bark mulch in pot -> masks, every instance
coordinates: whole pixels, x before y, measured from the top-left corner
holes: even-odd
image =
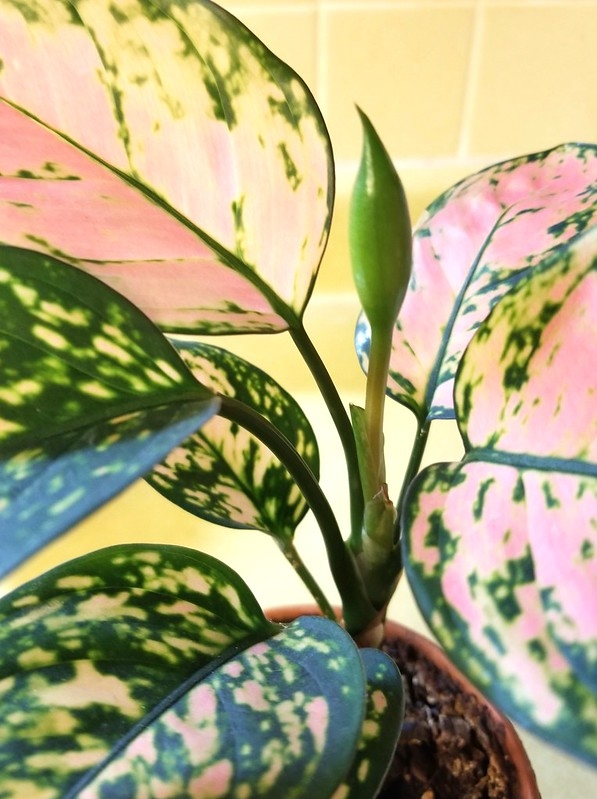
[[[409,642],[393,641],[384,647],[399,665],[405,686],[405,720],[394,761],[384,787],[379,795],[380,799],[396,797],[403,799],[517,799],[521,795],[516,770],[505,748],[505,726],[478,699],[475,694],[464,692],[459,684],[420,653]]]

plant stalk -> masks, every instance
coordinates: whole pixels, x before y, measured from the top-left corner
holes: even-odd
[[[355,441],[350,418],[333,381],[325,365],[302,324],[288,329],[293,340],[310,371],[326,404],[336,428],[343,448],[348,474],[351,536],[360,536],[364,511],[364,502]]]
[[[384,419],[385,397],[387,378],[391,355],[391,331],[381,330],[372,327],[371,331],[370,354],[366,390],[365,417],[370,456],[369,462],[374,470],[373,478],[375,483],[374,493],[378,491],[381,485],[386,482],[384,448]]]
[[[317,521],[323,536],[331,572],[342,602],[346,627],[351,636],[366,628],[375,612],[368,598],[359,570],[351,553],[343,540],[337,520],[329,503],[310,467],[283,434],[267,419],[252,408],[233,398],[221,396],[220,416],[237,423],[254,435],[284,464],[296,482]]]
[[[315,600],[323,615],[335,621],[337,617],[329,601],[311,572],[307,567],[293,543],[293,541],[286,539],[281,540],[276,539],[280,549],[294,570],[303,582]]]
[[[430,427],[430,420],[426,419],[422,422],[419,420],[415,439],[405,473],[400,493],[396,505],[397,513],[394,532],[394,542],[396,543],[400,540],[401,529],[400,529],[402,513],[406,495],[408,488],[419,472],[427,444]]]

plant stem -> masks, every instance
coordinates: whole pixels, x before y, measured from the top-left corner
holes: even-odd
[[[426,447],[430,428],[430,420],[426,419],[423,423],[419,420],[415,439],[405,473],[400,493],[396,504],[397,514],[394,533],[394,540],[396,544],[400,537],[400,528],[402,512],[407,490],[419,471]]]
[[[384,450],[384,437],[383,433],[385,398],[388,372],[391,354],[392,326],[389,332],[375,328],[371,329],[370,355],[367,379],[365,413],[367,429],[367,436],[370,454],[369,461],[374,472],[371,476],[374,482],[374,494],[378,491],[381,485],[386,482]]]
[[[310,370],[329,411],[338,433],[344,452],[348,475],[351,528],[351,537],[360,537],[363,519],[364,501],[358,463],[357,452],[351,421],[334,383],[326,367],[303,326],[300,324],[289,329],[290,334],[302,357]]]
[[[324,593],[310,571],[305,564],[292,541],[288,539],[277,540],[280,549],[294,570],[301,579],[312,595],[323,614],[327,617],[333,620],[337,618],[332,607]]]
[[[331,507],[316,478],[308,465],[288,440],[269,420],[247,405],[233,398],[221,396],[220,416],[236,422],[255,436],[272,451],[288,470],[296,482],[315,517],[322,533],[332,576],[339,592],[343,607],[346,626],[349,633],[354,634],[366,628],[375,611],[368,599],[362,579],[352,555],[343,540],[338,523]]]

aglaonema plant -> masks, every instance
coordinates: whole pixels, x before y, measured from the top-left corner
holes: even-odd
[[[281,625],[268,621],[240,577],[210,556],[168,545],[119,544],[63,564],[0,599],[1,662],[0,785],[5,796],[28,796],[41,785],[49,796],[258,796],[370,797],[378,791],[399,733],[402,709],[401,683],[396,667],[378,647],[386,611],[404,564],[420,606],[447,651],[482,688],[517,719],[585,759],[597,761],[595,511],[595,415],[591,313],[594,302],[597,147],[572,144],[495,165],[458,184],[432,204],[411,235],[404,193],[388,154],[365,114],[363,155],[351,206],[351,248],[355,283],[365,313],[357,328],[357,350],[368,375],[364,407],[347,410],[302,322],[330,228],[334,191],[333,154],[324,121],[304,82],[236,19],[211,2],[1,1],[0,12],[0,295],[2,309],[0,416],[2,573],[7,572],[141,475],[170,500],[202,518],[269,534],[308,586],[324,614]],[[243,359],[204,341],[210,333],[288,333],[311,371],[344,445],[351,527],[343,532],[318,481],[319,453],[311,426],[295,400],[272,378]],[[342,625],[294,546],[295,531],[309,509],[319,524],[342,605]],[[385,391],[414,412],[418,426],[404,483],[395,487],[384,466],[383,445],[404,446],[402,433],[383,429]],[[467,451],[462,462],[420,468],[431,423],[455,417]]]

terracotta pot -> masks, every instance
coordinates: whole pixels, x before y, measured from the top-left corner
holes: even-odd
[[[449,685],[453,685],[458,695],[458,705],[465,709],[473,708],[482,723],[482,731],[473,730],[473,738],[484,741],[488,736],[488,729],[497,743],[497,754],[490,757],[494,773],[498,764],[501,773],[492,775],[500,780],[505,773],[510,788],[498,790],[494,785],[480,788],[474,787],[471,794],[452,785],[452,793],[442,793],[443,786],[433,785],[423,789],[418,783],[419,775],[409,784],[410,776],[405,776],[403,760],[392,766],[380,795],[384,799],[396,796],[405,799],[416,797],[420,799],[443,799],[447,796],[491,797],[497,799],[541,799],[534,772],[521,740],[511,722],[487,700],[451,662],[441,648],[431,640],[399,623],[387,620],[383,648],[391,654],[408,651],[408,661],[418,668],[423,661],[434,665],[428,668],[432,672],[438,670]],[[312,606],[300,605],[278,608],[266,611],[266,615],[274,621],[287,622],[301,615],[311,615],[319,612]],[[405,727],[398,748],[406,752],[417,751],[417,740],[413,749],[412,736]],[[406,680],[406,665],[397,654],[395,658]],[[415,764],[412,770],[425,769],[425,764]],[[456,718],[455,735],[459,734],[458,730],[460,718]],[[393,771],[400,774],[399,778],[391,776]],[[436,714],[437,708],[432,705],[432,714]],[[410,736],[412,741],[403,741]]]

